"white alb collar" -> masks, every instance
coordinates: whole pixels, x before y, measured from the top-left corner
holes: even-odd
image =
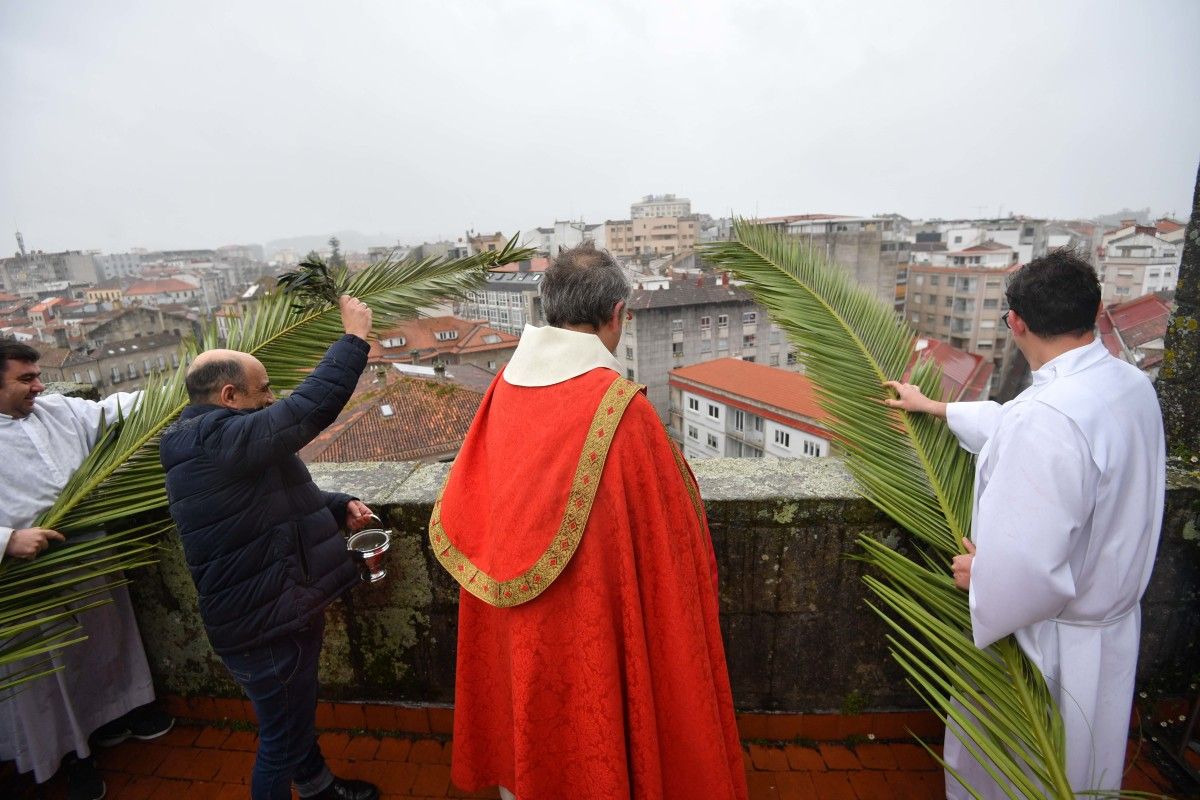
[[[547,326],[541,328],[525,325],[519,344],[502,373],[504,380],[512,385],[532,387],[553,385],[576,377],[599,367],[607,368],[621,374],[622,366],[596,335]]]

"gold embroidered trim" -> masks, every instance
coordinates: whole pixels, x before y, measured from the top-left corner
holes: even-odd
[[[705,530],[706,516],[702,501],[696,486],[679,447],[671,440],[668,432],[668,442],[681,478],[685,485],[702,530]]]
[[[576,470],[558,531],[547,549],[530,568],[520,575],[505,581],[498,581],[476,566],[450,541],[441,524],[441,503],[450,476],[439,492],[429,523],[430,543],[439,562],[468,592],[495,607],[510,607],[532,600],[547,588],[561,573],[577,549],[588,521],[606,459],[618,424],[629,404],[643,387],[619,376],[606,391],[593,417]]]

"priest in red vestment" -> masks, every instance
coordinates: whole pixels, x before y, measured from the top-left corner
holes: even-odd
[[[747,790],[719,624],[715,561],[702,502],[692,474],[640,386],[622,377],[620,364],[612,355],[621,338],[629,285],[611,255],[588,244],[560,254],[543,279],[540,291],[548,328],[526,327],[513,358],[491,385],[432,513],[429,540],[441,564],[461,584],[452,780],[465,791],[500,785],[503,796],[523,800],[747,798]]]

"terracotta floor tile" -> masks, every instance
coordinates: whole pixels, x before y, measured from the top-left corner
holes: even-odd
[[[781,773],[767,772],[754,772],[747,775],[750,800],[780,800],[777,777]]]
[[[907,743],[893,743],[888,745],[899,768],[906,770],[941,770],[940,766],[927,751],[918,745]]]
[[[749,748],[750,758],[755,769],[761,771],[787,771],[789,767],[789,762],[782,748],[752,744]]]
[[[891,790],[882,771],[876,771],[860,770],[862,771],[848,773],[848,778],[859,800],[883,800],[891,796]]]
[[[206,728],[197,726],[181,724],[177,723],[170,731],[160,738],[153,740],[154,743],[173,747],[188,747],[194,744],[199,735]]]
[[[163,783],[162,779],[150,776],[138,776],[131,779],[122,789],[122,800],[148,800]]]
[[[221,728],[211,727],[207,727],[201,730],[194,743],[194,746],[200,748],[220,748],[229,737],[231,732]]]
[[[853,752],[843,745],[820,743],[818,749],[825,763],[830,770],[861,770],[861,765]]]
[[[237,730],[232,732],[223,744],[221,749],[228,750],[238,750],[252,753],[256,751],[258,742],[257,731]]]
[[[414,742],[408,756],[408,761],[416,763],[441,764],[444,744],[440,741],[431,739],[421,739]]]
[[[181,798],[200,797],[207,796],[202,794],[193,794],[191,790],[193,782],[185,780],[164,779],[147,800],[177,800]]]
[[[395,712],[398,728],[400,730],[413,733],[430,733],[429,717],[427,709],[419,707],[397,707]]]
[[[409,752],[412,746],[412,741],[408,739],[393,737],[385,737],[380,740],[380,745],[375,757],[376,759],[384,761],[406,761]]]
[[[780,800],[819,800],[815,787],[809,774],[805,772],[787,772],[775,774],[776,787]]]
[[[374,736],[364,735],[351,738],[344,751],[343,757],[357,761],[367,761],[375,758],[380,745],[380,740]]]
[[[420,770],[420,765],[414,763],[400,762],[380,762],[376,761],[367,773],[373,777],[369,779],[380,788],[381,792],[395,794],[407,794],[412,787]]]
[[[100,751],[96,759],[99,765],[132,774],[143,775],[150,775],[155,773],[160,765],[174,749],[157,743],[128,742],[108,752]]]
[[[854,752],[863,767],[870,770],[884,770],[897,768],[895,758],[888,746],[883,744],[859,744],[854,747]]]
[[[222,760],[220,751],[179,748],[169,753],[157,770],[155,774],[162,778],[192,781],[210,781],[218,774]]]
[[[228,783],[238,785],[249,785],[255,758],[255,754],[242,751],[225,751],[218,771],[213,780],[217,782]]]
[[[450,781],[450,768],[441,764],[421,764],[416,780],[410,790],[415,795],[433,797],[445,797]]]
[[[823,758],[817,749],[800,745],[787,745],[784,751],[791,768],[797,771],[812,771],[819,772],[827,769]]]
[[[318,736],[318,742],[323,756],[327,759],[341,759],[350,741],[349,734],[339,731],[322,733]]]
[[[816,791],[816,797],[822,800],[858,800],[857,796],[847,777],[847,773],[841,772],[825,772],[821,773],[808,773]],[[925,798],[925,800],[932,800],[932,798]]]

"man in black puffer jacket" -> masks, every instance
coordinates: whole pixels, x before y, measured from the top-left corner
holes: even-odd
[[[316,368],[289,397],[276,404],[264,366],[254,356],[229,350],[209,350],[192,361],[185,379],[191,403],[161,437],[160,458],[166,471],[170,511],[181,535],[186,560],[199,595],[200,611],[212,646],[253,703],[259,723],[259,746],[250,784],[254,800],[290,799],[293,782],[302,798],[374,800],[379,792],[369,783],[334,778],[326,766],[316,739],[317,663],[323,635],[325,607],[356,583],[359,575],[338,527],[343,524],[352,530],[364,527],[372,514],[365,505],[347,495],[320,491],[296,453],[335,420],[354,390],[367,359],[371,310],[358,300],[343,295],[339,302],[345,335],[332,345]]]

